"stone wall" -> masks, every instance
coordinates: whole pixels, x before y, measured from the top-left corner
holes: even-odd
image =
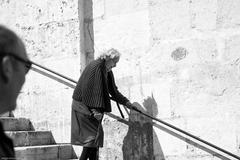
[[[18,33],[26,45],[27,51],[30,58],[33,61],[71,78],[77,80],[80,74],[80,40],[79,25],[78,4],[78,0],[48,0],[44,1],[34,0],[25,0],[21,1],[15,0],[0,0],[0,23],[7,26]],[[13,113],[17,117],[23,117],[30,118],[36,130],[52,130],[54,137],[57,142],[69,142],[70,134],[71,97],[73,90],[53,80],[43,76],[31,70],[26,77],[26,82],[20,95],[18,101],[18,105],[17,110]]]
[[[114,70],[116,81],[120,91],[133,102],[138,102],[138,107],[147,111],[154,116],[234,153],[240,156],[240,129],[239,125],[240,115],[239,109],[240,99],[239,91],[240,83],[240,56],[239,52],[240,46],[240,0],[126,0],[93,0],[95,58],[102,50],[112,47],[118,49],[122,54],[122,58]],[[9,26],[23,38],[31,59],[77,80],[80,73],[80,43],[78,13],[77,0],[54,0],[48,1],[26,0],[22,1],[10,0],[0,0],[0,23]],[[147,138],[147,144],[153,143],[153,159],[159,160],[166,159],[170,160],[201,159],[218,159],[199,149],[155,127],[151,133],[140,131],[146,123],[136,123],[138,131],[132,134],[128,131],[133,131],[131,117],[128,126],[106,116],[103,122],[105,131],[105,145],[100,151],[101,159],[121,159],[137,152],[145,153],[144,147],[149,146],[144,144]],[[69,138],[70,124],[70,110],[72,89],[53,81],[30,70],[25,85],[19,99],[19,105],[15,115],[29,117],[38,129],[51,129],[57,142],[67,142]],[[130,148],[128,142],[133,140],[138,133],[143,139],[133,144],[138,146],[141,142],[143,148],[136,151],[134,146]],[[112,113],[119,114],[115,106]],[[153,136],[153,142],[148,139]]]
[[[105,48],[113,47],[118,49],[122,54],[122,58],[117,66],[114,70],[119,88],[131,101],[140,103],[142,107],[146,109],[145,101],[150,97],[156,101],[156,108],[152,111],[155,116],[214,144],[238,155],[240,154],[239,145],[239,102],[239,87],[240,83],[239,72],[239,60],[240,56],[239,52],[240,14],[240,0],[165,0],[127,0],[95,0],[95,15],[94,20],[95,42],[95,49],[100,51]],[[155,159],[195,159],[216,159],[207,153],[172,136],[154,127],[154,153]],[[113,137],[111,137],[105,141],[107,148]],[[119,128],[119,133],[126,134],[123,128]],[[118,143],[124,145],[121,138]]]

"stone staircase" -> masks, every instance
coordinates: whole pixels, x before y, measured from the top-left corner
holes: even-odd
[[[13,139],[15,148],[16,158],[19,160],[61,160],[76,159],[77,157],[75,153],[71,144],[56,144],[56,143],[52,135],[51,131],[35,131],[30,120],[25,118],[4,117],[0,117],[0,120],[3,125],[6,134]]]

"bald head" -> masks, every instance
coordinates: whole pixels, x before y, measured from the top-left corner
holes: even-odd
[[[0,25],[0,54],[2,54],[10,52],[14,52],[14,51],[18,46],[23,45],[23,44],[16,34],[12,31],[5,27]]]
[[[21,39],[12,31],[5,27],[0,25],[0,114],[5,112],[14,110],[16,106],[16,100],[21,89],[25,81],[26,65],[23,61],[19,61],[19,58],[14,57],[16,56],[21,58],[25,60],[27,59],[25,47]]]

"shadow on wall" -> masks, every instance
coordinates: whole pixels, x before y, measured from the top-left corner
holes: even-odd
[[[156,134],[153,130],[152,120],[149,118],[135,111],[131,110],[130,112],[129,119],[129,128],[127,134],[124,139],[122,148],[123,154],[123,160],[155,160],[156,157],[154,155],[154,149],[156,149],[158,154],[157,155],[158,159],[163,160],[165,160],[163,152],[160,144],[157,138]],[[146,113],[155,117],[158,113],[157,104],[153,96],[152,94],[152,96],[145,99],[143,103],[144,108],[138,103],[135,102],[134,105],[140,110]],[[152,142],[154,138],[156,141]]]

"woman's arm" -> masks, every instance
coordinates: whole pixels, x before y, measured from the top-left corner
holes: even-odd
[[[128,99],[118,91],[118,89],[115,83],[114,76],[111,70],[109,73],[108,71],[108,86],[109,92],[113,99],[119,103],[125,105],[127,104],[128,101],[130,103]]]

